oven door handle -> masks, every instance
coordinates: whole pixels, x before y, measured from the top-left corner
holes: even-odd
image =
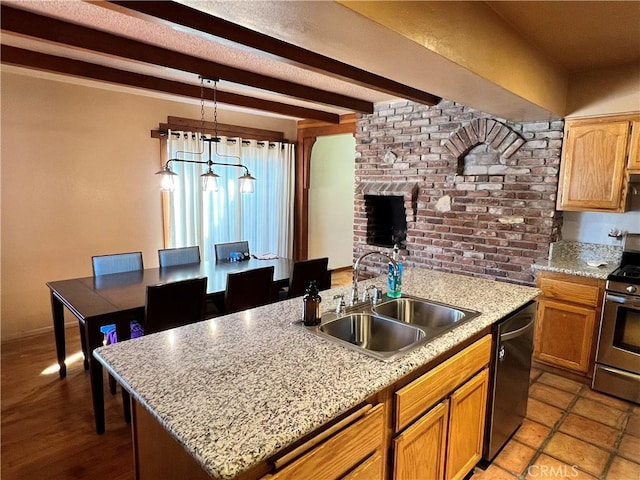
[[[605,371],[610,374],[621,377],[630,379],[636,381],[640,378],[639,376],[629,372],[622,371],[618,369],[614,369],[598,364],[598,368],[599,368]]]
[[[632,299],[625,297],[615,295],[608,293],[605,298],[606,301],[611,301],[616,303],[623,304],[626,306],[640,309],[640,300],[636,299]]]

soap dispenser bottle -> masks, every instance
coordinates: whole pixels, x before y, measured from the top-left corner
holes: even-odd
[[[312,326],[319,325],[321,320],[320,306],[321,298],[315,280],[312,280],[306,290],[306,292],[303,298],[303,324],[306,326]]]
[[[397,272],[394,267],[393,263],[389,262],[388,267],[388,291],[387,296],[394,298],[400,298],[402,294],[402,277],[403,269],[402,264],[399,259],[399,248],[398,244],[394,244],[392,257],[397,266]]]

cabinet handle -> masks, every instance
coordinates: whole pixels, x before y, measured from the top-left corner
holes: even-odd
[[[279,458],[274,461],[275,468],[278,469],[287,464],[340,430],[360,419],[364,417],[373,410],[374,407],[370,404],[367,404],[317,435],[305,443]],[[375,408],[382,408],[382,404],[378,404]]]

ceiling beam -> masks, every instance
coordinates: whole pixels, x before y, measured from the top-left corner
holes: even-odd
[[[361,113],[373,113],[373,104],[367,101],[247,71],[208,60],[93,29],[18,9],[2,4],[0,8],[0,23],[2,30],[106,54],[192,73],[208,78],[224,80],[270,91],[316,103],[335,106]]]
[[[177,25],[191,29],[194,33],[202,35],[203,33],[253,48],[294,64],[342,80],[364,87],[428,105],[436,105],[442,99],[434,95],[375,74],[247,28],[201,11],[173,1],[116,1],[98,2],[94,4],[107,7],[111,4],[121,7],[117,11],[130,14],[137,11],[144,19],[160,20],[173,26]]]
[[[179,82],[102,66],[91,63],[41,53],[14,47],[2,45],[0,49],[0,59],[3,64],[15,65],[107,82],[198,99],[202,97],[199,86]],[[244,107],[301,118],[322,120],[334,124],[338,124],[341,118],[337,114],[280,103],[217,90],[217,96],[216,100],[220,103]],[[213,90],[205,87],[204,92],[205,99],[213,101]]]

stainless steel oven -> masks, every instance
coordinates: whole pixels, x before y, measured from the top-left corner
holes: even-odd
[[[605,299],[599,335],[596,363],[592,387],[596,390],[611,394],[640,404],[640,251],[628,250],[625,245],[621,266],[607,278]]]

